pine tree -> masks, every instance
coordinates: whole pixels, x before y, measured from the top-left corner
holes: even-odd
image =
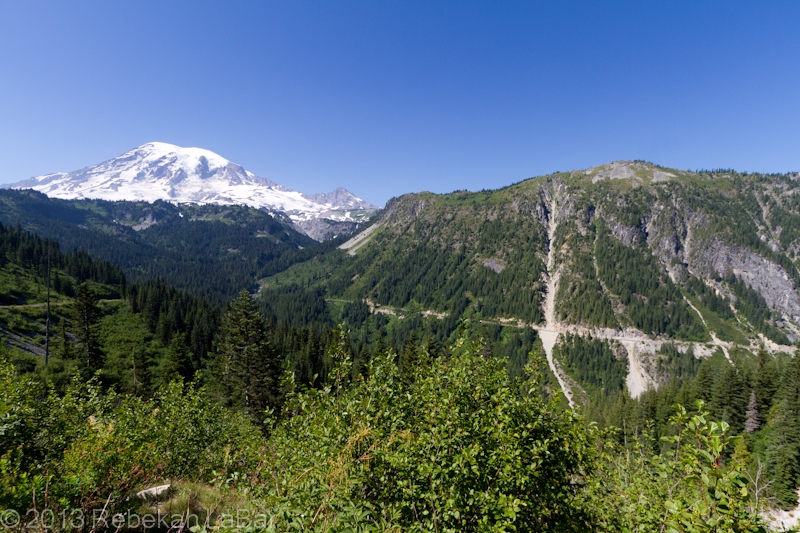
[[[747,433],[752,434],[760,428],[761,422],[755,391],[751,390],[750,397],[746,413],[745,430]]]
[[[788,509],[797,505],[797,487],[800,482],[800,357],[795,356],[786,370],[782,379],[780,388],[776,395],[777,405],[771,415],[769,423],[773,429],[769,445],[769,457],[772,468],[773,487],[775,495],[779,503],[783,508]]]
[[[726,365],[719,380],[714,388],[714,392],[708,409],[716,419],[728,422],[731,434],[737,434],[744,429],[745,412],[747,403],[745,386],[736,368],[732,365]]]
[[[715,377],[715,373],[710,360],[704,360],[701,364],[693,382],[692,393],[695,399],[700,399],[707,403],[711,401],[714,389]]]
[[[175,334],[171,340],[167,348],[167,353],[160,370],[161,378],[162,382],[168,382],[176,378],[180,378],[185,381],[191,380],[194,374],[194,369],[192,361],[192,355],[181,334]]]
[[[281,365],[278,356],[269,341],[264,320],[259,314],[251,295],[243,290],[230,306],[224,318],[219,342],[217,371],[222,395],[224,400],[229,406],[240,409],[259,422],[263,421],[266,408],[277,409],[279,405],[279,381]]]
[[[79,344],[78,360],[84,365],[84,371],[90,373],[102,367],[105,355],[100,347],[96,331],[96,325],[101,315],[94,292],[88,284],[84,282],[78,286],[73,304],[73,311]]]
[[[779,373],[775,360],[762,348],[758,354],[758,367],[755,376],[754,388],[758,405],[766,413],[772,405],[776,393],[780,384]]]

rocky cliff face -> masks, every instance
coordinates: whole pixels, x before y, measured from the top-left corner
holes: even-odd
[[[693,271],[706,278],[715,278],[730,272],[755,290],[763,297],[770,308],[788,316],[793,321],[800,322],[800,300],[796,282],[782,266],[750,250],[737,246],[729,246],[720,239],[714,239],[706,246],[694,252],[690,265]]]

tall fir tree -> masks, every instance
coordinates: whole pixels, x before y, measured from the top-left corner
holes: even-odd
[[[768,456],[772,469],[773,486],[775,495],[780,505],[787,510],[798,504],[797,488],[800,483],[800,357],[794,356],[783,376],[780,388],[775,396],[777,404],[772,411],[769,424],[773,429],[768,447]]]
[[[280,401],[279,380],[281,368],[279,357],[269,341],[265,321],[259,314],[255,303],[248,291],[242,291],[231,304],[224,317],[218,347],[217,373],[221,396],[227,405],[241,410],[259,422],[263,422],[266,409],[278,409]]]
[[[102,367],[105,356],[100,346],[97,334],[96,327],[101,315],[94,292],[88,283],[84,282],[77,287],[76,294],[73,304],[73,317],[75,321],[76,333],[79,343],[77,357],[86,374],[90,374]]]
[[[185,381],[190,381],[194,374],[194,369],[192,359],[192,354],[185,342],[182,335],[177,334],[172,337],[167,347],[167,352],[159,371],[161,382],[168,382],[174,379],[179,378]]]
[[[765,414],[772,405],[776,393],[780,384],[780,374],[774,357],[768,354],[766,350],[762,348],[758,354],[758,364],[754,379],[754,389],[758,405]]]
[[[740,433],[744,428],[745,413],[747,408],[747,398],[745,385],[734,365],[726,365],[714,389],[713,395],[709,404],[709,410],[716,419],[727,422],[730,426],[732,434]]]
[[[700,399],[707,403],[709,403],[712,399],[716,378],[714,368],[711,360],[704,360],[701,364],[693,382],[692,392],[695,399]]]

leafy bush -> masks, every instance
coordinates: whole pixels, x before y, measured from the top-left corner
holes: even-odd
[[[11,363],[0,358],[0,470],[4,474],[0,487],[0,507],[23,510],[32,507],[34,500],[53,509],[88,509],[107,504],[110,511],[122,503],[132,490],[163,479],[180,478],[209,482],[219,476],[253,477],[257,471],[264,439],[259,430],[244,417],[210,400],[202,389],[176,382],[164,388],[151,400],[103,392],[94,380],[84,385],[74,380],[64,395],[60,396],[29,378],[17,376]]]
[[[731,441],[728,436],[728,423],[710,421],[700,400],[695,414],[689,414],[684,407],[678,406],[675,414],[670,420],[676,431],[676,435],[661,438],[667,449],[661,453],[652,453],[652,432],[645,431],[633,450],[613,455],[605,484],[619,509],[621,518],[620,531],[633,532],[665,531],[670,533],[739,532],[766,533],[763,522],[750,502],[745,474],[741,465],[736,463],[726,466],[723,458]]]
[[[212,401],[201,388],[177,382],[161,389],[152,400],[103,392],[94,380],[84,385],[74,380],[62,397],[29,378],[17,376],[10,362],[0,359],[0,506],[25,512],[35,502],[54,510],[107,508],[112,513],[132,508],[131,492],[148,484],[168,480],[180,488],[164,509],[198,509],[216,531],[242,530],[241,524],[228,518],[241,510],[264,519],[252,521],[250,531],[415,531],[702,532],[764,532],[747,487],[743,461],[730,457],[728,424],[709,421],[701,402],[695,415],[680,407],[671,420],[672,430],[658,443],[647,430],[631,447],[621,446],[575,412],[543,400],[538,392],[540,360],[533,356],[522,379],[510,379],[504,361],[488,356],[482,341],[470,341],[466,330],[445,356],[419,349],[414,366],[398,365],[392,352],[378,354],[362,373],[353,373],[347,335],[342,326],[333,331],[328,356],[332,362],[328,385],[321,389],[304,389],[287,379],[288,396],[281,419],[266,418],[267,438],[243,415]]]
[[[593,521],[585,490],[586,480],[597,467],[597,431],[584,425],[574,411],[561,411],[526,391],[535,389],[538,377],[534,374],[522,393],[509,379],[503,361],[480,356],[481,345],[467,345],[463,339],[453,348],[454,356],[440,360],[422,352],[413,380],[403,376],[390,353],[379,357],[370,364],[367,377],[348,387],[343,379],[335,378],[329,388],[296,392],[287,400],[287,420],[278,426],[270,442],[271,481],[266,478],[261,497],[278,530],[342,531],[392,528],[398,530],[483,531],[494,530],[585,531]],[[348,377],[350,360],[341,349],[332,355],[338,362],[334,374]],[[340,345],[345,345],[344,334],[339,328]]]

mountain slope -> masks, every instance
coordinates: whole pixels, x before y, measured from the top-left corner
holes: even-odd
[[[319,241],[328,236],[326,231],[313,222],[322,220],[343,223],[334,225],[333,232],[352,231],[378,208],[364,201],[341,187],[328,194],[308,195],[287,189],[270,180],[256,176],[242,167],[210,151],[198,148],[185,148],[165,143],[154,142],[145,144],[108,161],[73,172],[47,174],[9,185],[13,189],[33,189],[54,198],[69,199],[96,199],[152,202],[162,200],[177,204],[185,203],[227,205],[244,205],[284,214]]]
[[[195,205],[191,204],[178,206],[165,202],[114,202],[99,200],[64,200],[51,198],[34,191],[0,190],[0,222],[12,226],[17,225],[46,237],[56,239],[65,250],[79,249],[122,267],[132,281],[161,277],[172,285],[205,297],[216,303],[226,302],[244,288],[255,288],[256,279],[281,271],[297,261],[312,257],[336,242],[319,243],[294,229],[285,218],[269,215],[266,211],[239,206]]]
[[[675,344],[680,352],[704,357],[718,351],[727,357],[738,346],[755,353],[762,344],[771,350],[794,351],[790,344],[800,339],[800,276],[796,264],[800,247],[800,180],[797,175],[748,175],[731,172],[685,172],[641,162],[617,162],[582,171],[573,171],[532,179],[493,192],[407,195],[391,201],[372,225],[343,246],[338,255],[330,256],[327,269],[299,264],[265,281],[266,285],[304,278],[326,288],[331,298],[368,303],[372,312],[392,313],[397,317],[447,317],[451,324],[458,317],[537,330],[556,376],[565,388],[578,390],[585,385],[557,359],[567,333],[600,340],[627,366],[626,386],[634,396],[670,377],[662,347]],[[325,270],[325,277],[309,275]]]

